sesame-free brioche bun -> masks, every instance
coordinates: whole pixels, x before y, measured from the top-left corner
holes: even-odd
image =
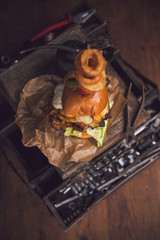
[[[61,114],[65,115],[66,117],[81,116],[87,115],[88,116],[92,116],[99,115],[105,108],[108,102],[108,88],[106,87],[100,91],[88,94],[89,95],[82,95],[73,89],[66,86],[65,85],[62,99],[62,103],[63,109],[61,112]]]

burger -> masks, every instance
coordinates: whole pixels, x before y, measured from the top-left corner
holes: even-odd
[[[67,73],[64,77],[64,83],[58,83],[54,91],[54,96],[51,103],[50,119],[51,125],[54,129],[59,130],[63,130],[65,136],[73,136],[81,138],[94,138],[97,142],[98,147],[102,145],[104,137],[107,127],[108,120],[111,116],[110,115],[110,105],[108,99],[108,86],[109,82],[106,76],[106,61],[101,50],[93,49],[86,49],[78,53],[75,59],[75,70]]]

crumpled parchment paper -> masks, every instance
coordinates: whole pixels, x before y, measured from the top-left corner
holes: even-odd
[[[58,82],[64,81],[57,76],[53,75],[43,75],[32,79],[26,84],[21,93],[20,98],[20,102],[17,109],[17,113],[15,121],[21,130],[22,134],[22,142],[26,147],[30,147],[37,146],[48,159],[50,163],[58,167],[62,166],[65,163],[71,161],[78,162],[91,160],[94,156],[97,149],[96,141],[93,139],[82,139],[75,137],[64,137],[64,131],[58,131],[52,128],[49,119],[49,109],[50,111],[49,103],[52,96],[53,98],[54,89]],[[110,76],[111,82],[108,89],[109,99],[114,101],[114,104],[111,110],[111,114],[112,118],[109,120],[108,127],[106,134],[105,139],[106,140],[109,133],[109,130],[114,120],[118,117],[119,113],[123,110],[126,100],[120,92],[118,87],[119,83],[118,78]]]

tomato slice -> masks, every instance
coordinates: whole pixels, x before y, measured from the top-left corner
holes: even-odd
[[[82,89],[77,89],[77,92],[82,95],[88,95],[89,93]]]

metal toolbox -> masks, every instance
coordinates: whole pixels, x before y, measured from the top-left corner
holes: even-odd
[[[70,163],[66,164],[59,169],[49,164],[47,158],[42,154],[38,148],[28,148],[24,147],[21,141],[21,133],[14,122],[14,117],[19,100],[19,93],[27,81],[35,76],[43,74],[61,73],[67,69],[60,56],[57,61],[57,52],[55,49],[51,50],[38,50],[22,59],[0,74],[0,87],[1,91],[0,102],[0,107],[3,114],[0,127],[0,137],[5,143],[14,149],[22,166],[26,172],[27,180],[26,184],[40,197],[65,230],[69,228],[88,212],[87,211],[122,184],[134,175],[157,159],[160,155],[160,105],[158,89],[156,85],[131,66],[121,57],[120,51],[113,43],[112,52],[105,53],[111,67],[121,79],[126,89],[132,82],[132,93],[135,105],[132,118],[134,118],[137,110],[142,102],[142,90],[141,85],[145,85],[145,100],[144,109],[136,126],[135,131],[136,139],[127,144],[124,125],[125,118],[121,120],[121,124],[122,130],[119,135],[114,135],[114,129],[110,143],[100,148],[94,158],[90,162],[76,163]],[[53,41],[53,43],[63,43],[67,41],[79,40],[83,42],[104,37],[111,41],[106,23],[96,12],[86,23],[79,24],[64,33],[58,35]],[[91,8],[84,3],[70,12],[74,16]],[[53,62],[59,62],[57,66],[53,68]],[[111,53],[112,57],[108,57]]]

